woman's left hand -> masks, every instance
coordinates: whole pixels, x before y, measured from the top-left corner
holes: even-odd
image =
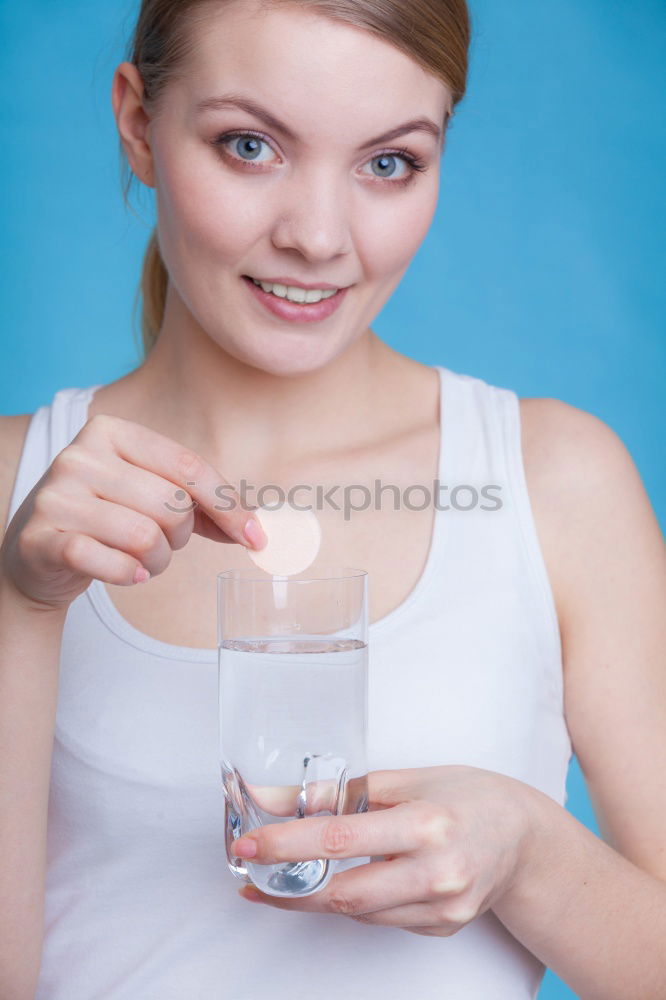
[[[384,858],[335,874],[325,889],[309,896],[288,898],[268,895],[248,886],[239,891],[243,897],[282,909],[343,914],[364,923],[398,927],[421,935],[450,936],[494,905],[512,886],[533,836],[532,811],[533,796],[540,794],[530,786],[502,774],[468,766],[451,765],[408,769],[375,771],[368,774],[369,812],[331,817],[308,817],[260,827],[234,842],[233,852],[244,859],[250,857],[241,847],[248,842],[257,846],[251,862],[266,864],[326,858],[337,859],[369,856]]]

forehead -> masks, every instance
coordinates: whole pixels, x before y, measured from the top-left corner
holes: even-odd
[[[389,41],[359,27],[321,15],[314,10],[291,4],[260,3],[255,0],[234,0],[230,3],[206,5],[190,27],[194,44],[180,84],[189,105],[223,91],[244,89],[265,103],[279,103],[283,115],[302,115],[306,106],[315,114],[333,114],[353,120],[367,111],[371,122],[382,112],[385,118],[427,112],[440,121],[451,104],[451,93],[441,81]]]

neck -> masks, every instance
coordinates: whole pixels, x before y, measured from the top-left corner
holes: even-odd
[[[179,321],[168,309],[160,334],[145,362],[130,376],[135,382],[137,418],[206,457],[212,463],[221,463],[220,470],[226,477],[240,469],[249,474],[254,469],[283,465],[310,455],[350,450],[376,438],[387,430],[387,421],[397,421],[392,393],[398,392],[404,363],[409,361],[389,348],[369,329],[323,367],[293,376],[269,373],[237,359],[212,340],[199,325],[181,316]]]

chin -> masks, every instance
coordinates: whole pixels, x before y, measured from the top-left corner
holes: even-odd
[[[314,335],[309,341],[300,336],[293,341],[289,338],[273,340],[270,345],[257,345],[255,350],[249,351],[239,345],[239,349],[229,351],[241,362],[271,375],[283,377],[295,377],[312,373],[321,369],[340,353],[340,349],[335,349],[333,345],[324,343]]]

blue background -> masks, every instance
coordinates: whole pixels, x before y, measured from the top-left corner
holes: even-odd
[[[513,0],[509,7],[490,0],[470,0],[474,31],[468,92],[449,131],[437,217],[404,280],[372,327],[395,348],[427,364],[439,363],[516,390],[520,396],[554,396],[598,415],[621,436],[634,458],[662,525],[666,511],[666,484],[663,458],[666,285],[666,185],[663,178],[666,149],[666,10],[662,0]],[[152,197],[133,198],[137,214],[125,211],[120,191],[117,134],[110,104],[110,83],[133,23],[136,2],[92,3],[87,0],[5,0],[0,5],[3,44],[0,117],[4,138],[2,165],[2,295],[4,319],[0,397],[2,413],[32,412],[61,388],[111,382],[139,363],[138,314],[131,316],[141,263],[153,216]],[[569,775],[569,809],[598,834],[580,772],[574,761]],[[548,971],[539,1000],[564,1000],[575,995]]]

